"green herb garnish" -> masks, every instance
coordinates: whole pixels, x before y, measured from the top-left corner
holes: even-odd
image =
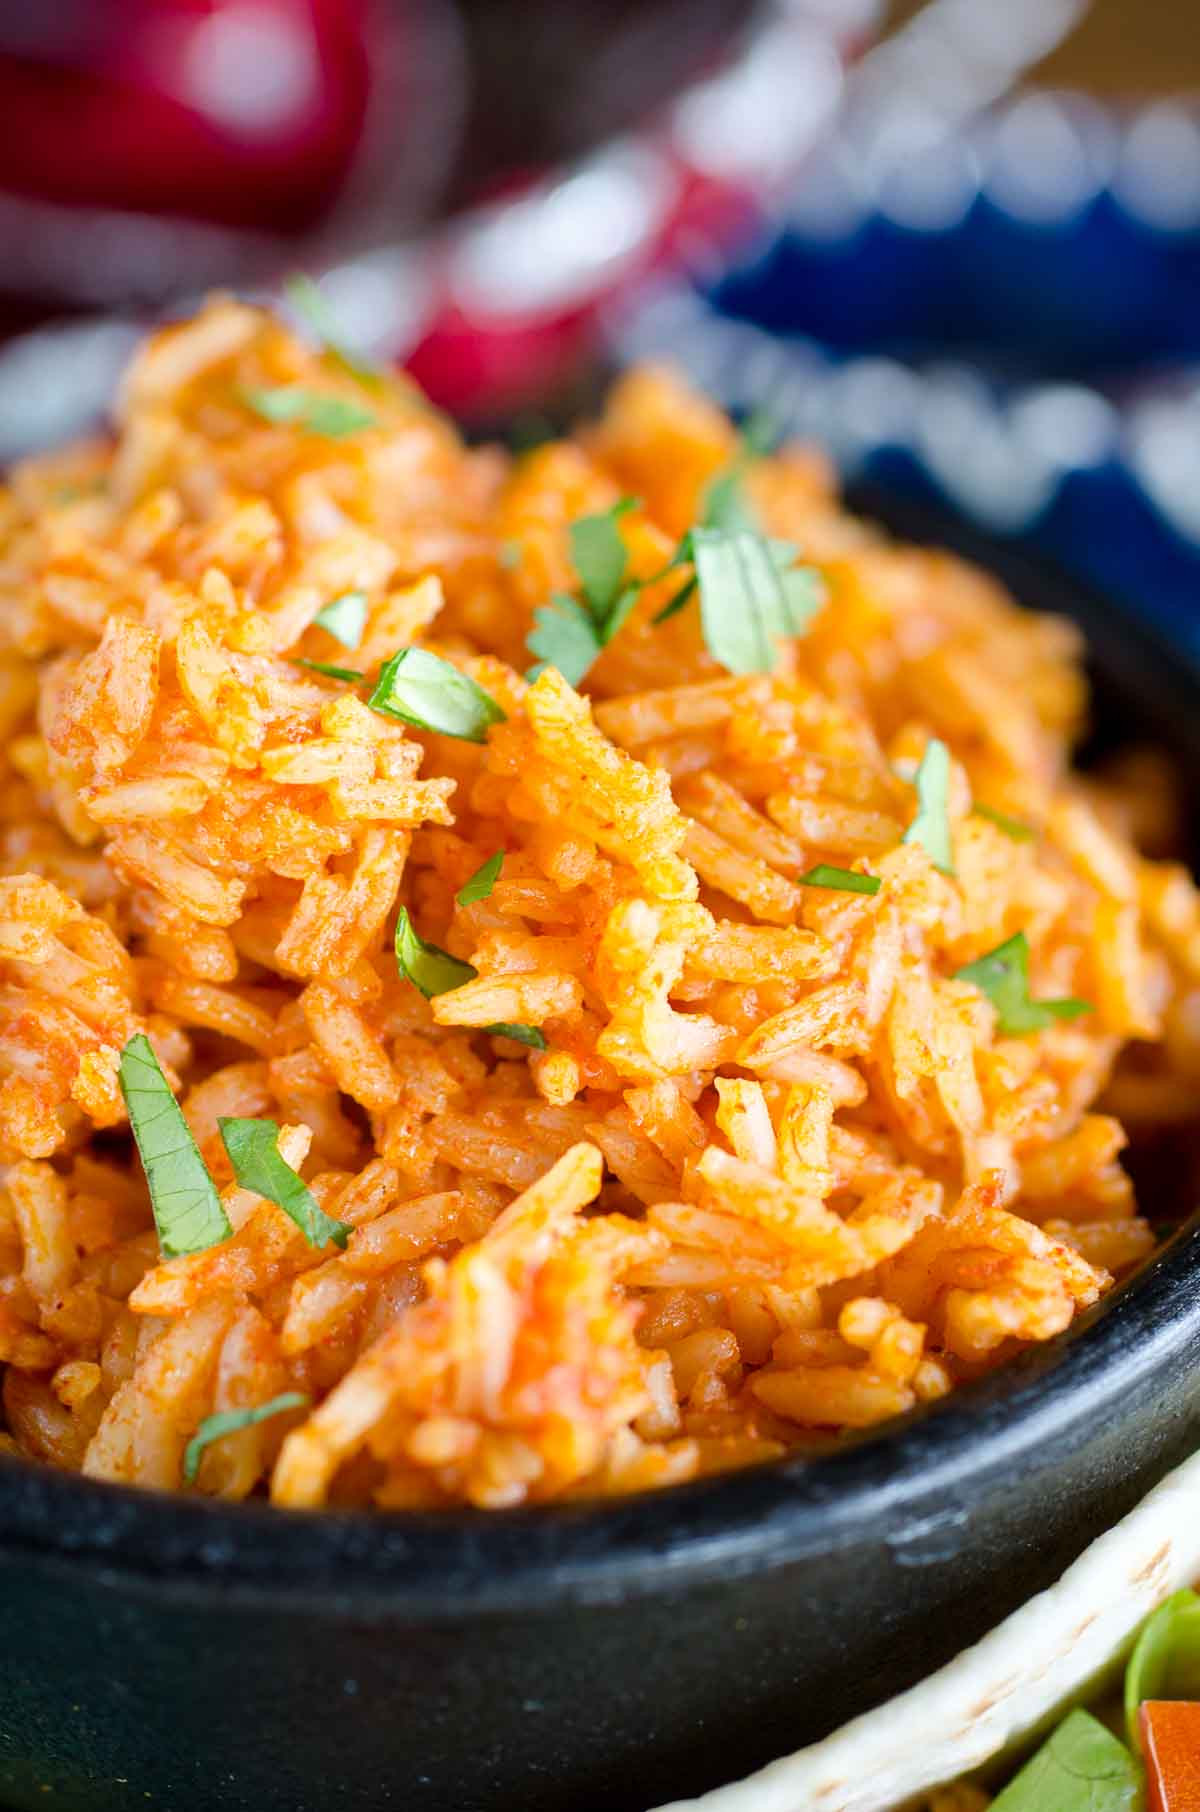
[[[745,533],[698,527],[688,537],[700,595],[701,622],[709,653],[732,673],[772,672],[778,660],[777,638],[800,635],[824,600],[820,577],[813,568],[794,565],[796,551],[791,544]]]
[[[950,762],[948,749],[942,741],[933,737],[928,743],[914,778],[918,799],[918,813],[902,837],[902,842],[923,847],[937,868],[949,875],[955,874],[948,809]]]
[[[540,1051],[548,1049],[545,1037],[538,1027],[504,1022],[499,1022],[484,1028],[490,1035],[505,1037]]]
[[[478,972],[472,965],[455,958],[439,947],[420,938],[413,927],[406,909],[401,908],[396,924],[395,947],[398,966],[402,975],[414,984],[427,999],[457,989],[476,977]],[[547,1049],[544,1035],[535,1027],[499,1022],[478,1028],[491,1035],[508,1037],[538,1050]]]
[[[233,1231],[214,1183],[146,1036],[136,1033],[123,1048],[119,1065],[119,1082],[147,1180],[161,1251],[166,1258],[203,1250],[229,1238]]]
[[[1173,1699],[1200,1700],[1200,1595],[1187,1589],[1176,1592],[1153,1614],[1143,1628],[1130,1657],[1125,1676],[1125,1713],[1130,1740],[1136,1749],[1140,1744],[1139,1709],[1144,1700]]]
[[[286,1411],[308,1407],[310,1398],[304,1393],[289,1390],[258,1406],[213,1414],[203,1419],[186,1447],[183,1462],[183,1478],[188,1484],[195,1483],[202,1454],[209,1445],[227,1435],[261,1422]]]
[[[972,813],[993,823],[1014,841],[1029,841],[1035,838],[1036,833],[1032,827],[995,809],[975,801],[972,806]]]
[[[508,444],[511,451],[518,456],[533,451],[538,447],[554,440],[558,432],[555,425],[548,416],[537,410],[527,409],[520,412],[510,420],[508,435]]]
[[[302,657],[294,657],[292,663],[330,678],[351,683],[357,683],[365,680],[365,675],[362,671],[347,668]]]
[[[527,646],[542,662],[555,665],[569,682],[577,685],[598,655],[624,623],[644,589],[689,561],[695,569],[653,620],[659,625],[680,611],[699,590],[702,628],[709,651],[732,673],[772,672],[777,660],[776,638],[801,634],[824,599],[822,583],[815,569],[796,565],[796,549],[789,543],[759,536],[733,488],[734,470],[713,484],[728,482],[706,502],[704,519],[684,536],[664,568],[643,580],[629,579],[626,550],[616,521],[634,502],[626,498],[607,513],[580,519],[571,528],[572,555],[580,583],[580,598],[558,593],[538,611]]]
[[[360,590],[350,590],[333,599],[318,612],[314,620],[315,624],[325,630],[348,649],[356,649],[361,639],[366,621],[368,606],[366,593]]]
[[[57,505],[67,505],[91,497],[103,495],[107,489],[106,480],[102,477],[94,477],[86,482],[76,483],[65,483],[57,487],[52,493],[51,502]]]
[[[384,381],[384,374],[358,353],[351,350],[342,338],[334,313],[316,282],[303,273],[296,273],[287,280],[285,287],[287,298],[296,314],[300,316],[336,363],[368,388],[378,388]]]
[[[309,1189],[278,1151],[279,1126],[271,1119],[222,1117],[216,1123],[239,1185],[279,1206],[302,1232],[309,1245],[318,1248],[330,1242],[339,1247],[345,1247],[351,1230],[347,1224],[326,1215]]]
[[[528,671],[526,678],[534,679],[548,665],[556,667],[570,685],[578,685],[601,651],[603,645],[589,611],[568,593],[551,593],[551,603],[534,610],[534,628],[525,641],[528,650],[539,657],[539,663]]]
[[[520,541],[513,539],[507,539],[501,542],[499,550],[499,563],[506,570],[513,570],[520,566],[523,558],[523,548]]]
[[[555,666],[570,684],[577,685],[602,650],[625,623],[645,582],[628,579],[628,552],[618,527],[619,518],[637,505],[637,499],[623,498],[608,511],[579,518],[569,526],[570,548],[582,597],[553,592],[550,604],[534,611],[534,630],[527,639],[527,648],[545,663]]]
[[[603,619],[612,611],[622,589],[628,560],[627,549],[617,526],[620,517],[638,506],[638,499],[625,496],[607,511],[579,518],[570,525],[569,534],[572,559],[583,593],[596,619]]]
[[[753,412],[742,430],[737,451],[731,463],[715,476],[706,490],[700,521],[701,526],[721,530],[730,534],[746,533],[761,534],[761,523],[745,492],[743,481],[747,467],[770,452],[777,438],[775,426],[767,411],[759,409]]]
[[[878,893],[882,884],[879,877],[826,864],[819,864],[800,876],[799,884],[872,896]]]
[[[242,399],[248,408],[265,420],[276,425],[296,424],[316,434],[331,438],[341,438],[375,424],[375,416],[347,399],[297,385],[247,388],[241,392]]]
[[[384,666],[368,704],[378,712],[416,728],[437,732],[462,740],[484,743],[490,726],[505,719],[505,713],[491,695],[451,663],[421,648],[410,647],[397,652]]]
[[[694,573],[652,619],[653,626],[657,626],[679,613],[687,605],[697,588],[698,581]]]
[[[1078,1709],[1070,1714],[1004,1791],[992,1803],[991,1812],[1132,1812],[1142,1803],[1139,1768],[1127,1749],[1097,1719]]]
[[[971,982],[990,999],[997,1011],[997,1030],[1005,1036],[1021,1036],[1042,1030],[1059,1021],[1069,1021],[1091,1010],[1089,1003],[1073,998],[1034,1001],[1030,998],[1028,977],[1029,947],[1025,932],[1019,932],[995,949],[957,971],[955,978]]]
[[[761,528],[757,515],[745,494],[741,470],[735,466],[720,472],[711,482],[706,492],[700,525],[731,535],[744,534],[761,535]]]
[[[395,928],[395,951],[400,972],[428,999],[460,987],[477,976],[478,972],[472,965],[455,958],[438,946],[424,941],[416,932],[405,908],[401,908]]]
[[[488,858],[474,873],[457,893],[456,898],[459,905],[466,906],[488,898],[500,873],[504,859],[504,852],[500,851]]]

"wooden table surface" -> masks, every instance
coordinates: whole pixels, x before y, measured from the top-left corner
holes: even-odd
[[[1191,90],[1200,95],[1200,0],[1094,0],[1083,19],[1068,38],[1035,67],[1031,78],[1041,85],[1084,88],[1104,98],[1145,96]],[[892,0],[888,13],[897,24],[920,10],[926,0]],[[1009,0],[990,0],[995,7],[1003,8]]]

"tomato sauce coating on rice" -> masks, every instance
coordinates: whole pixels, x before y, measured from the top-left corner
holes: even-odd
[[[802,634],[778,639],[772,671],[729,673],[709,651],[695,599],[657,623],[681,576],[663,571],[738,448],[734,427],[666,373],[637,371],[619,383],[597,425],[521,456],[466,447],[402,377],[371,385],[261,312],[222,299],[146,345],[125,380],[114,436],[22,465],[0,497],[0,1341],[6,1449],[103,1479],[179,1488],[287,1505],[496,1506],[635,1491],[755,1462],[895,1417],[1062,1330],[1154,1246],[1120,1159],[1125,1130],[1185,1116],[1200,1063],[1200,912],[1185,870],[1135,849],[1147,786],[1104,787],[1068,769],[1087,703],[1073,628],[1022,613],[991,579],[943,553],[895,545],[841,510],[822,459],[798,447],[746,463],[740,480],[762,524],[820,570],[825,598]],[[221,1196],[230,1237],[164,1258],[118,1078],[121,1051],[147,1035]],[[640,591],[576,690],[552,667],[527,680],[533,611],[578,588],[569,527],[631,495],[639,501],[614,519]],[[416,645],[474,679],[504,713],[477,742],[408,726],[366,702],[383,662]],[[228,1116],[277,1122],[280,1155],[344,1232],[345,1245],[313,1245],[281,1208],[236,1180],[217,1122]],[[1027,941],[1030,998],[1086,1001],[1089,1011],[1008,1036],[993,997],[959,972],[1020,933]],[[935,738],[947,746],[951,875],[912,837],[916,771]],[[401,909],[418,937],[458,960],[460,984],[427,997],[398,966],[393,941]],[[346,594],[361,594],[365,616],[351,652],[316,618]],[[816,865],[879,878],[873,893],[801,884]],[[266,420],[246,399],[284,391],[301,401]],[[233,1424],[189,1458],[189,1442],[214,1414]],[[463,886],[502,853],[490,892]],[[361,671],[367,683],[327,676],[303,660]],[[343,410],[331,431],[311,400]]]

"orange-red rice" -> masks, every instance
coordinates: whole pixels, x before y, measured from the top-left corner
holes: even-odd
[[[621,524],[635,572],[658,570],[736,444],[722,415],[661,372],[632,373],[589,432],[520,457],[468,448],[401,378],[370,396],[378,426],[337,441],[255,419],[239,399],[246,386],[297,383],[362,402],[354,377],[255,310],[222,300],[146,345],[127,376],[113,440],[24,464],[0,500],[0,1332],[7,1440],[28,1456],[104,1478],[179,1488],[184,1447],[204,1416],[301,1390],[313,1407],[241,1429],[204,1451],[196,1489],[235,1498],[266,1489],[278,1504],[484,1505],[635,1490],[747,1463],[909,1410],[1065,1327],[1153,1245],[1119,1158],[1126,1134],[1101,1097],[1139,1126],[1187,1114],[1200,1070],[1200,911],[1188,875],[1132,846],[1159,771],[1131,768],[1123,792],[1074,778],[1067,762],[1087,704],[1071,627],[1022,614],[992,580],[945,554],[892,545],[840,509],[821,458],[790,447],[746,477],[763,520],[823,569],[829,601],[771,676],[730,677],[704,649],[694,609],[652,624],[674,581],[652,585],[577,693],[553,671],[523,680],[532,609],[572,582],[567,525],[633,491],[643,501]],[[203,1253],[162,1261],[116,1078],[118,1052],[136,1031],[149,1034],[223,1194],[234,1236]],[[406,729],[288,657],[377,666],[414,640],[473,674],[508,713],[480,747]],[[224,1115],[272,1116],[321,1205],[353,1228],[346,1251],[314,1251],[277,1209],[234,1184],[215,1122]],[[1035,994],[1083,995],[1093,1012],[1025,1039],[998,1037],[993,1006],[953,972],[1021,929],[1028,934]],[[934,734],[951,747],[954,880],[900,838],[913,813],[912,770]],[[424,936],[474,964],[479,978],[428,1002],[397,974],[390,936],[401,903]],[[370,600],[362,648],[348,658],[313,618],[350,587]],[[798,886],[809,865],[864,859],[884,883],[874,898]],[[490,898],[460,907],[455,892],[498,849],[505,865]],[[540,1025],[544,1053],[482,1031],[497,1021]],[[970,810],[973,799],[1029,822],[1025,843]],[[1110,1081],[1130,1040],[1138,1063]]]

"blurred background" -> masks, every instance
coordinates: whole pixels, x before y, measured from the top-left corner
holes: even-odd
[[[767,403],[781,429],[819,438],[847,472],[916,493],[1136,600],[1200,650],[1200,45],[1191,8],[1166,0],[588,0],[21,0],[0,0],[0,452],[6,459],[92,424],[140,327],[220,285],[268,297],[298,267],[318,277],[347,334],[375,356],[400,361],[469,425],[528,433],[591,394],[602,371],[631,358],[670,358],[739,412]]]

